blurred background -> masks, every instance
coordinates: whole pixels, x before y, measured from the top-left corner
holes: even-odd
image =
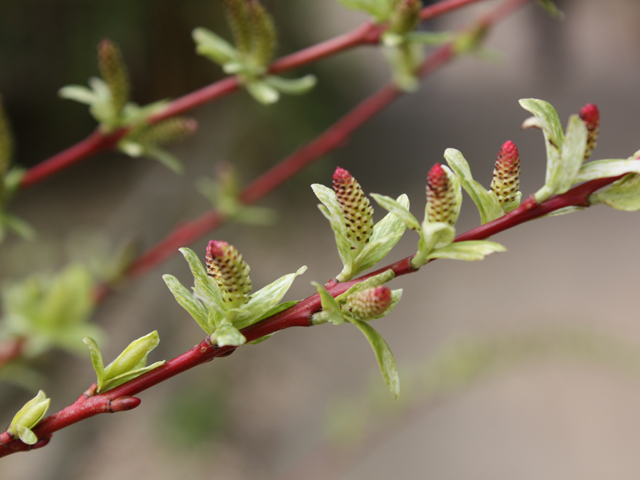
[[[293,329],[184,374],[141,394],[142,404],[135,412],[96,417],[57,433],[47,448],[2,459],[2,477],[36,480],[174,478],[178,475],[211,479],[492,479],[637,478],[640,471],[640,348],[638,216],[602,207],[520,226],[495,238],[509,250],[479,263],[440,261],[392,283],[406,292],[394,314],[374,323],[394,351],[401,375],[402,397],[395,403],[385,389],[369,345],[354,328],[325,325],[310,330]],[[278,211],[278,221],[270,227],[227,224],[210,236],[236,245],[250,265],[254,289],[305,264],[310,269],[296,281],[287,299],[304,298],[315,291],[308,282],[330,280],[341,268],[329,226],[318,210],[309,183],[328,183],[337,164],[353,173],[367,192],[410,195],[413,213],[422,218],[425,174],[449,146],[463,151],[477,179],[488,187],[496,155],[504,140],[514,140],[521,154],[523,195],[533,193],[544,181],[544,148],[541,132],[519,130],[528,114],[517,105],[521,97],[543,98],[555,105],[563,122],[586,103],[597,103],[601,112],[600,138],[593,159],[625,158],[639,149],[640,3],[634,0],[557,2],[567,17],[560,23],[530,4],[497,26],[487,41],[498,60],[459,59],[427,79],[417,93],[402,97],[354,134],[349,143],[295,177],[261,203]],[[36,271],[56,271],[72,258],[78,239],[115,245],[135,237],[146,250],[179,224],[211,208],[193,186],[202,177],[211,177],[219,161],[232,162],[246,183],[310,140],[389,79],[388,68],[378,49],[365,46],[296,71],[318,75],[319,85],[309,94],[263,108],[242,91],[192,112],[200,126],[198,134],[170,150],[184,162],[187,171],[178,177],[157,162],[111,153],[94,157],[18,195],[10,208],[39,231],[35,244],[9,238],[0,247],[0,280],[16,281]],[[94,47],[105,36],[119,43],[132,78],[134,100],[140,104],[179,96],[222,77],[220,68],[194,53],[190,31],[200,25],[229,37],[219,2],[210,0],[150,1],[0,0],[0,89],[16,135],[18,164],[29,167],[90,134],[95,125],[82,105],[56,98],[59,87],[84,83],[97,72]],[[172,359],[203,339],[203,332],[174,300],[160,276],[170,272],[187,285],[191,275],[178,254],[147,275],[123,286],[96,310],[95,321],[108,335],[103,353],[108,362],[131,341],[157,328],[162,341],[149,360]],[[264,1],[279,27],[279,56],[345,32],[366,19],[331,0],[324,2]],[[52,398],[51,413],[73,402],[95,378],[88,357],[52,351],[31,364],[43,376],[33,391],[7,383],[0,385],[0,410],[4,424],[41,387]],[[425,24],[427,30],[457,29],[496,2],[485,2]],[[469,230],[480,223],[474,206],[466,197],[457,231]],[[387,259],[392,261],[414,253],[416,239],[410,231]],[[203,255],[209,237],[190,246]]]

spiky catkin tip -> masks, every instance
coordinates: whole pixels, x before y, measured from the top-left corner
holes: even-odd
[[[116,44],[108,39],[103,39],[98,45],[98,66],[101,73],[102,77],[109,88],[112,96],[113,107],[118,114],[129,100],[129,83],[128,74],[120,51]]]
[[[363,245],[369,242],[373,227],[373,209],[370,204],[369,200],[365,195],[360,185],[356,180],[347,170],[337,167],[333,176],[333,188],[343,213],[348,237],[352,242],[358,245]]]
[[[587,139],[587,146],[585,152],[585,160],[589,158],[596,146],[599,132],[600,115],[598,107],[594,104],[587,104],[580,109],[579,115],[587,129],[588,134]]]
[[[240,306],[248,301],[247,296],[251,290],[251,280],[249,276],[250,268],[235,247],[223,241],[211,240],[206,249],[206,262],[208,275],[212,277],[220,288],[222,292],[224,301],[229,303],[233,306]]]
[[[516,197],[519,190],[520,162],[519,153],[515,145],[512,141],[506,141],[502,146],[498,154],[494,169],[491,185],[491,189],[497,197],[501,206],[509,205],[516,201]]]
[[[388,31],[397,34],[405,34],[414,30],[419,23],[420,19],[420,11],[422,7],[420,0],[398,0],[394,10],[389,20],[388,27]]]
[[[454,225],[456,217],[456,203],[455,192],[447,174],[441,164],[436,163],[430,170],[427,176],[427,185],[426,189],[427,205],[427,219],[431,222],[442,222]]]
[[[378,317],[384,313],[388,309],[392,302],[392,291],[387,287],[383,285],[362,291],[352,295],[348,296],[345,305],[347,309],[353,317],[359,320],[366,320]]]

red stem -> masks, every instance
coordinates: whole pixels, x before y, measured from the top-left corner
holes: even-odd
[[[34,447],[44,446],[54,432],[97,414],[126,410],[137,407],[140,402],[130,397],[180,373],[218,357],[230,354],[236,347],[218,347],[209,343],[208,337],[192,349],[157,368],[112,390],[95,395],[95,383],[73,404],[43,420],[32,430],[40,440]],[[503,217],[460,236],[456,241],[464,239],[480,239],[567,206],[588,206],[588,195],[621,177],[595,180],[576,187],[563,195],[551,198],[543,204],[538,204],[531,197],[524,202],[522,206]],[[295,326],[308,327],[311,315],[321,310],[319,295],[315,294],[292,307],[242,330],[247,342]],[[358,279],[343,283],[332,280],[325,286],[334,297],[341,294],[354,284],[380,272],[392,269],[397,276],[415,272],[410,263],[412,257],[408,257]],[[12,437],[5,431],[0,436],[0,457],[27,450],[31,447]],[[433,56],[428,58],[419,72],[424,75],[453,56],[451,46],[444,46],[434,52]],[[355,128],[369,117],[365,117],[345,123]],[[387,103],[396,97],[397,93],[383,95]],[[524,0],[507,0],[506,4],[522,4]],[[340,141],[344,141],[349,133],[337,136]],[[175,237],[185,233],[174,232]],[[369,108],[374,113],[380,110]]]
[[[28,188],[76,163],[97,153],[113,148],[128,131],[127,127],[114,132],[106,134],[97,130],[87,138],[27,170],[20,183],[20,189]],[[385,27],[367,22],[352,31],[281,58],[272,63],[269,72],[274,74],[294,69],[360,45],[369,44],[377,44]],[[148,119],[153,123],[179,115],[238,90],[240,85],[236,77],[228,77],[173,100],[163,111]],[[447,13],[472,3],[476,3],[482,0],[446,0],[422,9],[421,18],[426,19]]]

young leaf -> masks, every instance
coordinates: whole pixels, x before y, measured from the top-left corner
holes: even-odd
[[[561,168],[552,174],[558,180],[551,180],[552,183],[557,185],[556,194],[564,193],[570,189],[573,184],[584,159],[587,142],[587,129],[584,123],[578,115],[572,115],[569,120],[565,137],[562,149],[561,162]]]
[[[499,203],[497,196],[490,191],[488,191],[478,182],[473,179],[468,163],[461,153],[457,149],[448,148],[445,152],[444,156],[448,164],[458,177],[462,186],[475,204],[478,209],[481,219],[481,223],[484,224],[503,216],[504,212]]]
[[[362,291],[382,285],[390,281],[395,278],[395,274],[392,269],[389,269],[379,274],[369,278],[364,281],[355,284],[342,294],[335,298],[337,302],[344,299],[350,295],[358,293]]]
[[[400,390],[399,377],[395,360],[389,346],[383,338],[375,329],[365,322],[346,317],[348,321],[356,326],[366,337],[375,353],[383,378],[387,386],[396,399],[399,397]]]
[[[444,258],[471,261],[481,260],[491,253],[502,252],[506,251],[506,248],[499,244],[489,241],[466,241],[464,242],[456,242],[452,243],[447,246],[433,250],[428,256],[429,259],[440,258]]]
[[[300,95],[305,94],[317,85],[317,78],[313,75],[310,74],[303,77],[294,79],[275,76],[267,76],[264,80],[266,84],[283,93],[293,95]]]
[[[269,105],[277,102],[280,96],[278,90],[271,86],[266,81],[252,78],[245,80],[244,84],[247,90],[255,100],[265,105]]]
[[[211,334],[213,331],[209,331],[208,314],[207,308],[190,293],[173,275],[164,274],[162,278],[174,296],[176,300],[197,322],[206,333]]]
[[[408,211],[409,205],[408,198],[404,195],[395,200],[387,196],[373,193],[371,196],[380,206],[388,211],[400,220],[411,230],[420,231],[420,222]],[[383,221],[387,219],[386,215]]]
[[[238,51],[228,42],[213,32],[205,28],[200,27],[193,29],[192,36],[196,44],[196,52],[201,55],[205,56],[217,63],[223,65],[229,62],[238,60]]]
[[[332,189],[320,184],[312,184],[311,187],[315,194],[322,204],[318,207],[325,217],[329,220],[331,227],[334,232],[336,243],[341,261],[346,265],[351,259],[351,246],[348,238],[341,207],[337,200],[335,193]]]
[[[627,211],[636,211],[640,210],[640,175],[628,175],[612,184],[610,188],[602,192],[594,194],[590,198],[592,204],[599,203],[604,203],[618,210]]]
[[[594,161],[583,165],[574,179],[574,183],[584,182],[600,178],[612,177],[629,173],[640,173],[640,161],[632,157],[629,159],[615,159]]]
[[[246,339],[235,326],[230,323],[222,323],[211,336],[211,341],[216,343],[219,347],[228,346],[239,346],[246,343]]]
[[[187,261],[189,265],[191,272],[194,277],[194,290],[196,294],[210,300],[213,304],[218,305],[218,309],[223,309],[223,303],[222,293],[219,287],[211,277],[209,277],[204,267],[195,252],[188,248],[181,248],[179,250]]]
[[[323,286],[316,282],[311,282],[316,288],[321,299],[322,311],[314,314],[311,321],[315,325],[328,322],[338,326],[344,322],[345,318],[339,304],[336,300]]]
[[[97,377],[97,390],[100,391],[104,383],[105,379],[105,375],[103,361],[101,353],[97,344],[93,339],[89,337],[85,337],[82,341],[86,344],[90,351],[91,359],[92,364]]]

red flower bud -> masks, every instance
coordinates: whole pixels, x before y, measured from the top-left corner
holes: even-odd
[[[427,195],[427,218],[429,222],[442,222],[454,225],[457,217],[456,195],[453,187],[446,172],[440,164],[436,163],[429,172],[427,178],[426,197]]]
[[[206,256],[207,272],[215,281],[222,291],[224,301],[229,302],[234,306],[240,306],[248,301],[247,296],[251,290],[252,284],[249,275],[250,269],[234,246],[228,244],[227,242],[211,240],[208,245],[206,251]]]
[[[368,199],[365,195],[360,185],[355,179],[347,170],[337,167],[333,176],[333,188],[344,215],[348,238],[354,243],[361,245],[368,243],[373,227],[373,210]]]
[[[600,115],[598,107],[594,104],[587,104],[580,109],[579,115],[587,129],[588,134],[587,141],[587,146],[585,152],[585,160],[589,158],[593,150],[595,149],[599,132]]]
[[[348,296],[346,302],[345,306],[354,318],[361,320],[368,320],[380,316],[388,309],[391,304],[393,299],[391,290],[385,286],[377,286],[379,287],[370,288],[355,294]]]
[[[512,141],[508,141],[503,144],[496,161],[491,184],[491,189],[497,196],[501,206],[508,206],[516,201],[516,196],[519,189],[520,162],[518,150]]]

